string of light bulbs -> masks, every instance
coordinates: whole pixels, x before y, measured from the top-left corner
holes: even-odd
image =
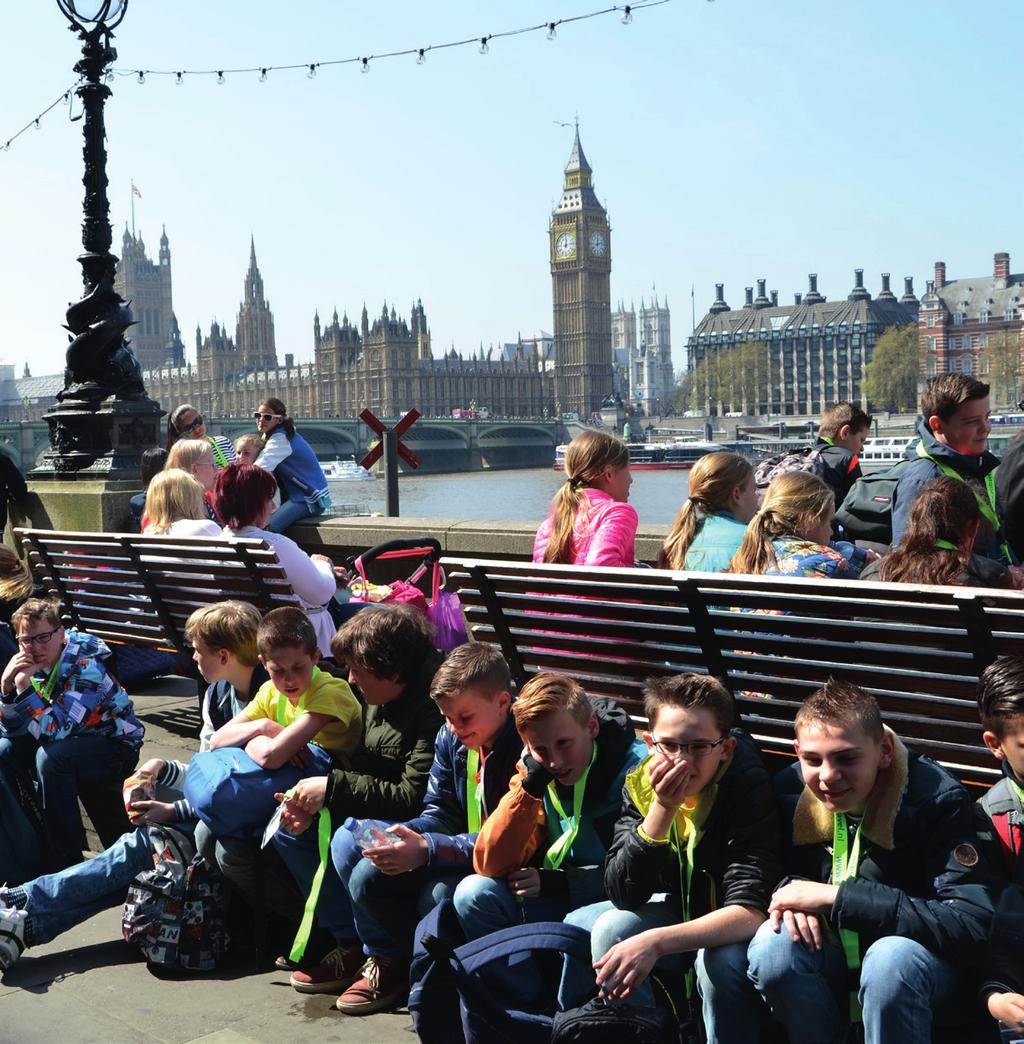
[[[262,64],[243,67],[214,69],[108,69],[105,78],[108,83],[113,81],[115,76],[134,77],[139,84],[145,84],[147,76],[173,77],[176,84],[181,85],[186,77],[213,76],[218,84],[225,84],[227,75],[256,74],[258,82],[266,83],[271,72],[305,71],[308,78],[314,79],[320,69],[336,66],[357,65],[362,73],[369,73],[373,61],[413,56],[417,65],[424,65],[430,52],[475,45],[481,54],[489,53],[491,41],[544,31],[548,40],[556,40],[558,28],[569,24],[612,14],[619,14],[624,25],[631,24],[635,12],[667,4],[672,0],[638,0],[633,4],[614,5],[598,10],[508,30],[419,47],[409,47],[361,56],[287,64]],[[63,101],[70,102],[72,92],[82,83],[81,79],[57,97],[55,101],[4,142],[0,149],[9,151],[11,144],[32,127],[39,128],[41,119]]]
[[[41,119],[63,102],[70,106],[72,98],[72,93],[82,81],[81,77],[76,82],[58,95],[53,102],[25,124],[22,128],[5,140],[0,149],[5,152],[9,151],[11,144],[32,127],[37,130],[41,129]]]

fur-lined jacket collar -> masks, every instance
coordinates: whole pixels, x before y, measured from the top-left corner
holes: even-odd
[[[907,788],[908,778],[908,750],[901,740],[887,726],[883,726],[885,733],[894,743],[894,757],[889,767],[881,770],[868,800],[866,813],[861,828],[864,835],[874,844],[888,850],[894,849],[894,823]],[[833,816],[805,785],[798,800],[793,820],[793,845],[832,844],[834,833]]]

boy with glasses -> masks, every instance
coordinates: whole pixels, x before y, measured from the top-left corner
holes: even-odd
[[[626,776],[620,815],[605,865],[604,882],[610,901],[575,910],[565,921],[590,929],[597,984],[603,998],[653,1008],[655,1000],[648,978],[656,964],[680,977],[695,963],[709,1042],[748,1039],[733,1025],[728,997],[724,1002],[715,990],[732,956],[744,960],[748,942],[766,918],[771,892],[781,875],[779,824],[771,781],[753,741],[742,731],[733,729],[733,697],[716,678],[691,674],[648,680],[644,702],[650,728],[642,735],[650,755]],[[594,981],[580,981],[577,966],[569,965],[563,984],[563,1006],[581,1003]]]
[[[20,650],[11,658],[0,677],[0,758],[10,758],[33,773],[39,782],[55,861],[60,869],[81,860],[81,825],[77,803],[79,782],[115,782],[119,784],[136,766],[145,731],[135,716],[131,699],[103,664],[111,651],[101,639],[61,626],[59,604],[41,599],[29,599],[13,613],[11,621]]]

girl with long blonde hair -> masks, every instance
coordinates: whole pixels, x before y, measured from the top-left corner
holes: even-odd
[[[635,558],[635,539],[639,519],[635,509],[627,503],[631,481],[628,449],[620,439],[602,432],[586,431],[572,440],[566,452],[564,468],[567,479],[553,498],[549,514],[536,533],[533,555],[534,562],[633,567]]]
[[[739,454],[724,451],[709,454],[698,460],[691,471],[688,498],[682,505],[659,555],[658,568],[679,569],[719,572],[727,569],[731,560],[741,543],[748,524],[757,510],[758,500],[752,465]]]
[[[188,473],[180,468],[169,468],[158,473],[152,480],[147,491],[145,512],[147,520],[144,535],[201,536],[221,536],[221,527],[207,517],[203,489],[199,482]]]
[[[769,486],[762,505],[749,524],[745,536],[730,565],[729,573],[857,578],[869,557],[877,557],[849,542],[831,542],[832,521],[835,513],[835,499],[833,491],[817,477],[806,472],[793,471],[777,476]]]

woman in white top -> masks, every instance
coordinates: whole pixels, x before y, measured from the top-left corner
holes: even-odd
[[[318,646],[322,655],[331,656],[330,644],[336,630],[326,604],[336,591],[337,582],[331,560],[323,555],[309,555],[287,536],[267,530],[266,525],[273,511],[277,482],[271,473],[255,465],[235,463],[217,474],[215,500],[218,513],[225,521],[224,536],[262,539],[273,548],[299,603],[309,616],[317,635]]]
[[[197,440],[207,443],[212,451],[214,464],[217,469],[222,469],[236,459],[234,448],[230,440],[223,435],[207,435],[204,418],[191,404],[181,404],[168,415],[168,424],[166,448],[168,452],[181,440]]]
[[[171,468],[158,473],[151,481],[147,492],[145,509],[146,525],[143,531],[145,535],[189,536],[221,536],[221,527],[207,517],[203,491],[199,482],[184,470],[177,468]]]

